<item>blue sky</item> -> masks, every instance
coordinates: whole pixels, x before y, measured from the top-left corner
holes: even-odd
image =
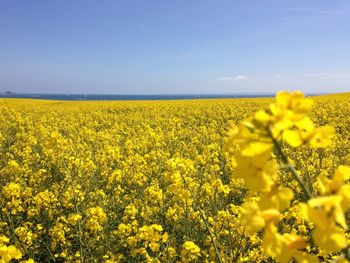
[[[33,93],[147,94],[273,92],[283,89],[298,89],[307,92],[331,92],[350,91],[350,0],[292,0],[288,1],[274,0],[239,0],[106,0],[102,1],[78,0],[73,1],[63,0],[1,0],[0,5],[0,91],[9,91]]]

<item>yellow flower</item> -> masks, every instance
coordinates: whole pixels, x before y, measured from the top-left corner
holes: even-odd
[[[313,122],[308,118],[306,117],[301,120],[297,122],[295,122],[295,126],[289,129],[284,130],[283,133],[283,139],[290,145],[294,147],[297,147],[301,145],[309,142],[312,138],[314,134],[314,130],[315,128]]]
[[[330,145],[334,136],[335,131],[334,127],[328,126],[317,127],[310,141],[310,143],[311,147],[318,148],[322,148],[326,147]]]
[[[341,203],[342,209],[345,211],[350,208],[350,185],[345,183],[346,181],[350,179],[350,167],[341,165],[336,170],[334,174],[332,179],[327,179],[329,178],[325,175],[320,175],[318,179],[318,184],[322,195],[337,195],[341,197],[342,198]]]
[[[284,234],[282,235],[278,233],[276,226],[271,223],[267,224],[263,238],[263,242],[262,246],[266,254],[278,260],[278,262],[285,263],[289,262],[292,257],[305,258],[305,255],[298,251],[301,249],[303,249],[306,247],[306,243],[304,239],[294,234]]]
[[[308,254],[301,252],[299,252],[295,254],[295,259],[296,259],[298,263],[317,263],[319,262],[318,257],[314,255]]]
[[[82,216],[79,214],[71,214],[68,218],[68,223],[74,226],[75,225],[82,219]]]
[[[21,186],[17,183],[11,182],[9,183],[3,187],[3,192],[4,196],[10,199],[13,197],[19,198],[21,193]]]
[[[329,196],[314,198],[309,200],[307,204],[307,215],[310,220],[317,226],[323,229],[325,229],[337,223],[345,229],[347,229],[347,227],[345,219],[344,212],[341,206],[341,202],[342,200],[341,196],[333,195],[334,196]]]
[[[345,234],[344,230],[348,229],[345,219],[344,212],[341,206],[341,202],[342,200],[341,196],[335,195],[331,195],[333,196],[328,196],[316,198],[309,200],[307,204],[302,206],[307,219],[314,223],[315,227],[313,231],[313,237],[317,245],[322,249],[328,252],[335,252],[345,248],[348,244]]]
[[[282,211],[288,208],[292,199],[294,195],[292,190],[288,188],[284,187],[283,187],[273,186],[270,191],[262,194],[261,198],[258,203],[261,210],[265,210],[270,208],[274,208],[280,211]]]
[[[201,256],[200,253],[201,250],[200,249],[194,242],[190,241],[185,241],[182,247],[181,254],[182,257],[185,262],[191,262],[196,260]]]
[[[312,236],[318,246],[322,249],[329,253],[336,252],[346,247],[350,244],[345,235],[345,234],[344,230],[340,229],[340,228],[333,225],[331,226],[326,228],[316,227],[313,231]]]
[[[235,157],[236,166],[235,169],[235,175],[238,177],[243,179],[246,185],[250,190],[255,191],[268,191],[273,184],[273,178],[276,174],[275,167],[273,163],[268,163],[268,161],[271,157],[272,145],[263,143],[251,143],[248,147]]]
[[[0,244],[5,244],[9,242],[9,238],[3,235],[0,235]]]
[[[101,207],[97,206],[98,207],[92,207],[86,210],[87,221],[86,222],[86,227],[91,231],[96,233],[102,231],[103,227],[102,225],[107,221],[107,216],[106,214]]]
[[[287,91],[281,91],[276,94],[276,106],[270,108],[273,114],[276,115],[281,113],[278,111],[282,111],[286,116],[288,118],[292,119],[293,121],[297,121],[301,119],[309,112],[313,105],[313,101],[310,99],[305,99],[304,95],[303,93],[299,91],[291,92],[291,93]]]
[[[0,244],[0,262],[8,263],[9,262],[13,259],[19,259],[23,256],[22,255],[21,251],[14,246],[12,245],[8,246]]]
[[[260,210],[258,205],[256,202],[252,201],[246,201],[241,207],[240,211],[241,213],[240,222],[244,228],[245,229],[245,233],[249,235],[252,235],[259,231],[265,226],[266,222],[273,221],[275,221],[279,219],[280,215],[279,211],[275,209],[269,209],[262,211]]]

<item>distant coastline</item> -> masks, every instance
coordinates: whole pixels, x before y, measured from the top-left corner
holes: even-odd
[[[248,93],[226,94],[169,94],[165,95],[161,94],[157,94],[147,95],[143,94],[135,95],[117,95],[109,94],[111,95],[97,94],[30,94],[18,93],[12,92],[8,93],[0,93],[0,98],[23,98],[32,99],[55,100],[80,101],[103,100],[180,100],[203,99],[214,99],[237,98],[255,98],[274,97],[275,93],[258,93],[254,94]],[[322,94],[308,94],[308,96],[313,96],[320,95]]]

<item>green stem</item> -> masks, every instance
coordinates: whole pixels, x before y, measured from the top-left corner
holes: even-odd
[[[310,173],[308,166],[306,164],[306,175],[308,183],[309,188],[311,193],[313,197],[315,196],[313,187]],[[305,154],[303,148],[301,148],[303,160],[305,163]]]
[[[344,254],[344,258],[348,260],[349,262],[350,260],[350,246],[347,247],[342,250]]]
[[[271,131],[269,131],[270,138],[271,138],[275,148],[283,163],[286,166],[293,176],[297,181],[302,189],[304,193],[306,200],[313,198],[312,194],[306,185],[306,184],[302,179],[298,173],[293,166],[288,160],[287,156],[284,153],[280,145],[277,140],[273,137]]]

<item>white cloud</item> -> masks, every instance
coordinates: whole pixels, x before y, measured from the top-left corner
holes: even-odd
[[[244,75],[238,75],[234,78],[237,80],[243,80],[248,79],[248,77]]]
[[[231,91],[238,92],[274,92],[280,90],[302,90],[309,93],[332,92],[350,91],[350,72],[333,73],[311,72],[312,73],[290,74],[281,74],[277,73],[273,74],[249,75],[249,78],[245,75],[235,75],[218,78],[227,83],[222,83],[223,88]]]
[[[277,73],[274,77],[278,79],[291,79],[291,77],[289,76],[278,74]]]
[[[244,75],[238,75],[234,76],[228,76],[220,77],[219,80],[228,81],[232,81],[247,80],[248,78],[248,76]]]

